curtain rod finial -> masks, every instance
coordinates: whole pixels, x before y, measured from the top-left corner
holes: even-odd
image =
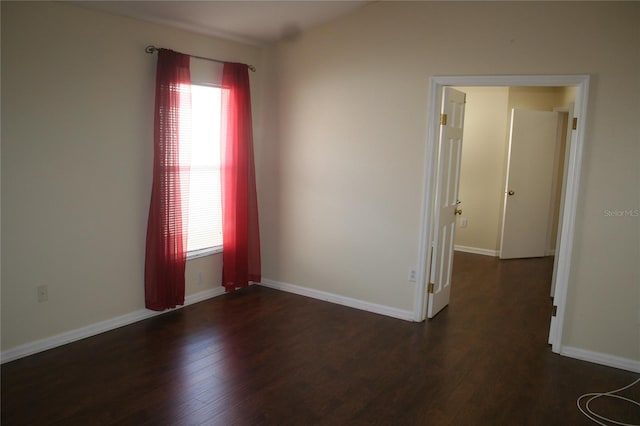
[[[154,51],[158,50],[155,46],[151,45],[147,45],[145,49],[145,52],[149,54],[153,54],[154,52]]]

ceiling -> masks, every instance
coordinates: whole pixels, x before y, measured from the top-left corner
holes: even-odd
[[[295,36],[308,29],[346,15],[368,3],[371,0],[311,1],[237,1],[69,1],[80,6],[176,27],[208,35],[247,43],[260,45]]]

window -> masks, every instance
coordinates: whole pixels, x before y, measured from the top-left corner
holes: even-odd
[[[220,133],[221,111],[221,88],[213,86],[191,85],[191,100],[192,104],[191,113],[191,161],[188,197],[188,241],[187,246],[188,258],[193,258],[221,251],[222,247],[222,217],[220,171]]]

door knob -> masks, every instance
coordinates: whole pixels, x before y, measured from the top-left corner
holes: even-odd
[[[511,196],[515,194],[516,193],[512,190],[509,190],[508,193],[509,196]]]
[[[462,214],[462,210],[457,208],[454,210],[454,214],[456,215],[460,215]]]

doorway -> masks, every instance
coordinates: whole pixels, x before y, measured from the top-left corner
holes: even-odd
[[[571,87],[456,87],[466,94],[464,136],[458,193],[462,213],[458,216],[455,234],[455,250],[492,256],[498,256],[503,259],[554,255],[561,191],[565,152],[566,137],[572,133],[567,128],[567,112],[556,111],[572,109],[576,91]]]
[[[466,77],[452,76],[432,77],[430,84],[428,127],[425,166],[425,180],[423,200],[422,229],[420,237],[417,281],[414,304],[414,320],[421,321],[425,319],[427,296],[427,279],[430,275],[432,262],[428,262],[433,255],[433,209],[435,198],[435,187],[437,179],[436,155],[438,151],[440,106],[442,102],[442,91],[445,86],[476,86],[480,87],[497,86],[524,86],[553,87],[566,86],[575,87],[574,129],[568,142],[567,157],[565,172],[565,187],[561,197],[562,208],[558,230],[558,245],[556,249],[556,265],[554,269],[553,280],[555,285],[554,302],[556,308],[556,316],[552,317],[549,338],[553,352],[561,352],[562,333],[572,249],[579,183],[589,81],[589,77],[585,75],[568,75],[564,76],[474,76]]]

